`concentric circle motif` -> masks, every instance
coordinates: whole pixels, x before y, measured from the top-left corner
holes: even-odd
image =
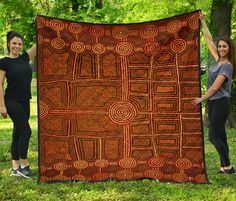
[[[89,163],[83,160],[78,160],[74,162],[73,166],[77,169],[83,169],[87,168],[89,164],[87,164]]]
[[[146,25],[145,27],[140,30],[140,36],[146,39],[153,38],[158,34],[158,28],[154,25]]]
[[[135,107],[132,103],[123,101],[119,101],[121,102],[114,102],[114,103],[110,105],[108,113],[110,119],[114,122],[121,125],[130,123],[136,116],[137,115],[137,111]]]
[[[45,172],[46,172],[47,168],[43,166],[42,167],[41,165],[40,170],[42,173]]]
[[[167,24],[167,31],[170,33],[175,33],[179,31],[182,27],[182,25],[181,21],[177,20],[174,20],[172,21]]]
[[[175,173],[175,175],[174,173],[172,177],[174,181],[175,180],[177,182],[185,182],[189,181],[189,179],[187,175],[183,173]]]
[[[73,180],[85,181],[86,179],[87,178],[83,175],[75,175],[72,177],[72,181]]]
[[[70,180],[70,178],[62,175],[55,175],[57,176],[53,177],[53,180],[62,181],[62,180],[67,181],[65,180]]]
[[[119,162],[120,167],[125,168],[134,168],[137,164],[136,160],[133,158],[122,158]]]
[[[43,28],[44,27],[46,22],[45,21],[42,17],[37,17],[37,28]]]
[[[144,47],[144,52],[146,52],[148,54],[155,55],[159,53],[161,49],[161,47],[158,43],[154,42],[151,42],[147,43]]]
[[[105,32],[103,28],[99,26],[94,26],[90,28],[89,31],[90,34],[95,37],[99,37],[103,36]]]
[[[51,42],[52,47],[54,47],[56,49],[60,49],[64,48],[65,44],[64,40],[63,40],[59,38],[54,38]]]
[[[194,29],[198,29],[199,23],[199,15],[197,14],[195,14],[191,16],[188,20],[188,24],[190,27],[190,28]]]
[[[123,27],[115,27],[112,31],[113,38],[114,37],[117,39],[122,39],[127,38],[127,37],[129,34],[129,30],[125,27],[121,26]]]
[[[66,170],[68,166],[67,165],[67,164],[60,162],[55,164],[54,165],[54,169],[57,170],[62,171]]]
[[[39,45],[42,44],[44,39],[43,38],[39,33],[38,35],[38,39],[37,37],[38,40],[37,41]]]
[[[62,21],[55,19],[54,19],[50,21],[49,24],[51,28],[57,31],[60,31],[64,29],[64,25]]]
[[[107,167],[109,164],[109,162],[108,161],[104,159],[99,159],[101,160],[96,160],[95,162],[95,166],[101,168]]]
[[[147,161],[149,162],[147,162],[149,166],[156,168],[157,167],[162,167],[166,164],[165,163],[164,159],[157,157],[153,158],[151,158],[151,159]]]
[[[200,174],[195,177],[195,181],[199,183],[206,183],[207,181],[207,180],[205,176],[206,175]]]
[[[92,46],[92,51],[96,54],[100,54],[104,53],[106,49],[104,45],[99,43]]]
[[[133,50],[133,45],[127,42],[121,42],[117,44],[115,48],[116,52],[121,55],[123,56],[127,56],[131,54]]]
[[[130,180],[134,178],[134,176],[132,172],[131,171],[121,170],[123,171],[118,171],[116,174],[116,178],[119,180]]]
[[[85,49],[86,48],[84,44],[80,42],[73,42],[71,45],[71,50],[77,53],[82,53]]]
[[[184,51],[184,50],[186,47],[186,41],[182,39],[177,39],[173,41],[170,45],[171,50],[175,53],[179,53],[183,51]]]
[[[164,178],[164,174],[162,172],[154,170],[147,170],[149,171],[145,171],[144,174],[145,177],[154,179],[158,180]]]
[[[178,159],[175,163],[176,167],[180,168],[181,169],[188,169],[192,167],[192,162],[185,158],[180,158],[182,159]]]
[[[82,26],[79,24],[75,23],[71,23],[69,26],[69,31],[76,34],[80,33],[82,30]]]
[[[45,102],[41,101],[40,100],[39,105],[40,119],[43,119],[48,115],[49,111],[49,107]]]
[[[102,181],[108,179],[109,177],[108,173],[97,173],[93,175],[93,179],[96,181]]]

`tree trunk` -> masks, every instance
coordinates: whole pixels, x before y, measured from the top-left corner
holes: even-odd
[[[232,12],[233,4],[231,1],[225,0],[213,0],[212,2],[211,21],[211,26],[212,34],[213,38],[215,38],[223,36],[230,36],[231,30],[231,16]]]
[[[216,39],[222,36],[230,36],[231,30],[231,17],[233,5],[234,1],[222,0],[212,0],[211,19],[210,28],[213,38]],[[229,127],[236,128],[236,105],[232,103],[232,110],[227,122],[227,127]],[[209,67],[213,63],[214,63],[212,56],[209,56],[208,63]],[[231,102],[236,100],[236,93],[232,93]],[[204,118],[204,125],[208,125],[208,121],[207,114]]]

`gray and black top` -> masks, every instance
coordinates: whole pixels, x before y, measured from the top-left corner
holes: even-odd
[[[210,88],[212,84],[213,84],[215,80],[218,75],[222,75],[226,76],[226,79],[220,88],[215,94],[208,98],[209,100],[213,100],[225,97],[230,97],[231,93],[231,88],[233,71],[233,67],[231,63],[226,63],[219,65],[218,63],[212,67],[209,71],[208,82],[207,88]]]

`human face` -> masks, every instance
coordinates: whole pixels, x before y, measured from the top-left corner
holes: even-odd
[[[10,50],[10,56],[14,57],[18,57],[23,47],[23,42],[21,38],[17,37],[13,37],[8,44],[8,46]]]
[[[217,47],[219,55],[220,55],[220,58],[226,58],[227,60],[229,51],[229,46],[225,41],[221,40],[220,40],[218,44],[218,47]]]

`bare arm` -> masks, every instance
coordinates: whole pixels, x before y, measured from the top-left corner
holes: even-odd
[[[221,74],[222,75],[218,75],[211,87],[207,90],[206,94],[201,97],[203,98],[196,98],[191,102],[196,105],[197,104],[198,104],[207,99],[216,93],[220,88],[226,79],[227,77],[225,75]]]
[[[216,45],[215,45],[211,34],[208,27],[207,26],[205,19],[205,14],[202,14],[200,11],[200,18],[202,25],[204,37],[205,40],[211,53],[215,59],[217,61],[219,58],[217,51],[217,49]]]
[[[35,58],[36,54],[36,45],[33,45],[27,52],[29,56],[29,59],[32,60]]]
[[[5,118],[7,118],[7,110],[5,105],[4,96],[3,89],[5,77],[5,73],[6,75],[5,71],[1,70],[0,71],[0,111],[1,115]]]

